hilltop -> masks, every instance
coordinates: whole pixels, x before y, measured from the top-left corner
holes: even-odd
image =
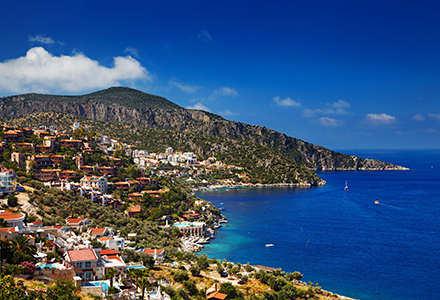
[[[381,161],[372,159],[365,159],[336,152],[323,147],[294,138],[266,127],[246,124],[227,120],[217,115],[203,111],[185,109],[164,98],[123,87],[114,87],[82,96],[64,96],[33,94],[27,94],[0,98],[0,118],[14,118],[34,113],[51,111],[76,115],[99,121],[121,122],[149,129],[160,130],[170,130],[183,133],[239,140],[256,144],[269,148],[278,154],[310,170],[401,170],[405,168]]]

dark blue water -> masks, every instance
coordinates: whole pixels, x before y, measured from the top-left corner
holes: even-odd
[[[202,252],[211,257],[237,262],[279,267],[286,271],[300,271],[304,276],[304,281],[318,282],[323,289],[360,299],[392,299],[440,299],[440,200],[440,150],[394,151],[343,151],[346,153],[371,158],[376,158],[409,167],[411,171],[322,172],[317,174],[328,182],[326,186],[314,188],[267,188],[233,189],[200,193],[198,196],[206,199],[215,205],[225,207],[224,215],[228,217],[229,222]],[[345,182],[348,182],[349,190],[344,192]],[[274,243],[275,247],[264,247],[268,243]],[[377,198],[381,204],[373,203]]]

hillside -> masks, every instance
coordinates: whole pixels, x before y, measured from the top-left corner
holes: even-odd
[[[270,148],[254,143],[242,140],[220,137],[216,137],[187,132],[172,130],[155,130],[136,125],[118,122],[98,121],[64,113],[47,112],[45,113],[33,113],[25,116],[12,118],[7,120],[7,124],[23,127],[37,128],[42,125],[52,125],[62,132],[71,132],[71,124],[78,120],[86,130],[95,132],[99,135],[107,135],[119,141],[150,152],[164,152],[168,146],[186,152],[194,152],[199,160],[204,160],[210,157],[215,157],[226,165],[234,165],[242,168],[241,174],[245,174],[249,183],[276,184],[321,185],[326,183],[308,169],[297,164],[292,160],[281,155]]]
[[[383,161],[359,158],[329,150],[321,146],[312,144],[286,135],[262,126],[249,125],[243,123],[230,121],[214,114],[202,111],[184,109],[163,98],[127,88],[115,87],[82,96],[59,96],[51,95],[29,94],[0,98],[0,118],[16,117],[38,112],[52,111],[72,114],[100,121],[121,122],[157,130],[170,130],[201,135],[246,141],[267,147],[284,157],[297,163],[311,170],[400,170],[404,168]]]

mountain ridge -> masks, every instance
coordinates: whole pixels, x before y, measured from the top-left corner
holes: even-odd
[[[206,135],[224,137],[252,142],[272,149],[289,159],[311,170],[402,170],[406,168],[378,160],[360,158],[330,150],[324,147],[303,141],[265,127],[227,120],[217,115],[205,111],[185,109],[162,97],[123,87],[114,87],[81,96],[63,96],[36,94],[27,94],[0,98],[0,117],[15,117],[38,112],[50,111],[68,113],[96,120],[122,122],[158,130],[174,130]]]

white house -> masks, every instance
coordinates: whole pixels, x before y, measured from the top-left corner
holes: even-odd
[[[98,187],[98,188],[100,192],[105,194],[107,192],[108,188],[108,184],[107,179],[103,176],[99,177],[95,176],[84,176],[80,181],[81,186],[85,188],[92,187]]]

